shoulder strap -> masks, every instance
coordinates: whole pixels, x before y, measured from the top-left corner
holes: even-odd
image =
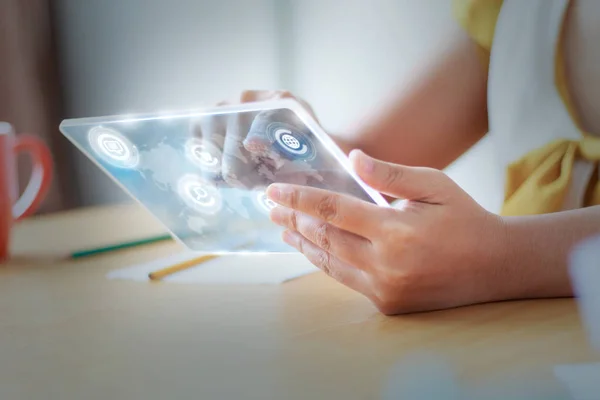
[[[453,0],[453,13],[458,22],[480,48],[480,55],[486,68],[489,64],[490,55],[496,23],[502,6],[503,0]]]

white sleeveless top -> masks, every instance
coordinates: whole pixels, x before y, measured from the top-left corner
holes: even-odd
[[[496,25],[490,59],[488,90],[489,133],[494,143],[498,165],[502,168],[497,172],[505,176],[508,165],[518,160],[531,151],[540,148],[557,139],[581,140],[582,135],[563,102],[555,83],[555,59],[564,18],[569,0],[504,0]],[[584,160],[577,160],[573,170],[573,179],[563,209],[581,208],[586,188],[593,172],[593,164]],[[495,202],[499,212],[503,199],[503,193],[499,192]]]

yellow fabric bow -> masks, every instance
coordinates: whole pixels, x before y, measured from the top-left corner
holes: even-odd
[[[502,215],[511,216],[541,214],[561,211],[572,180],[573,166],[576,159],[580,158],[596,162],[600,161],[600,138],[586,136],[583,140],[579,141],[558,140],[531,152],[521,159],[508,167],[506,182],[505,200],[502,210]],[[597,183],[592,189],[585,205],[600,205],[600,184]]]
[[[571,184],[574,165],[577,159],[584,159],[595,163],[596,171],[600,160],[600,138],[588,135],[581,128],[582,136],[581,141],[563,140],[554,141],[525,155],[524,157],[508,166],[507,171],[504,202],[501,214],[513,216],[539,214],[556,212],[562,209]],[[502,0],[454,0],[454,11],[458,20],[480,47],[487,68],[493,39],[496,22],[502,5]],[[568,89],[563,59],[561,34],[558,44],[555,72],[555,84],[574,122],[578,120]],[[595,182],[591,182],[584,200],[584,206],[600,205],[600,183],[596,174]]]

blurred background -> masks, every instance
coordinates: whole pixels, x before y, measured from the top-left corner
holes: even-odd
[[[115,0],[93,1],[71,0],[0,0],[0,120],[10,121],[19,132],[32,132],[43,137],[52,148],[57,166],[55,185],[41,213],[93,205],[131,201],[120,189],[67,142],[57,130],[61,119],[68,118],[185,109],[209,105],[234,96],[244,89],[286,89],[302,97],[312,104],[325,130],[343,132],[364,119],[387,98],[398,92],[445,42],[449,32],[459,29],[452,17],[450,0]],[[487,176],[486,168],[490,146],[485,139],[449,169],[448,173],[486,208],[494,208],[489,194],[499,189]],[[22,182],[27,181],[28,170],[22,168]]]

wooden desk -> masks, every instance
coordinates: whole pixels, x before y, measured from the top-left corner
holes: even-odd
[[[17,227],[13,244],[15,259],[0,270],[0,399],[247,399],[376,398],[391,366],[406,354],[421,350],[434,351],[454,362],[461,378],[476,383],[492,377],[508,377],[525,372],[548,378],[553,364],[590,361],[592,354],[584,339],[573,300],[555,300],[493,304],[447,311],[390,318],[380,315],[364,298],[318,273],[278,286],[226,287],[109,281],[104,276],[110,270],[177,251],[177,245],[170,242],[74,262],[40,260],[34,256],[158,232],[162,229],[143,211],[133,205],[77,211],[30,220]]]

